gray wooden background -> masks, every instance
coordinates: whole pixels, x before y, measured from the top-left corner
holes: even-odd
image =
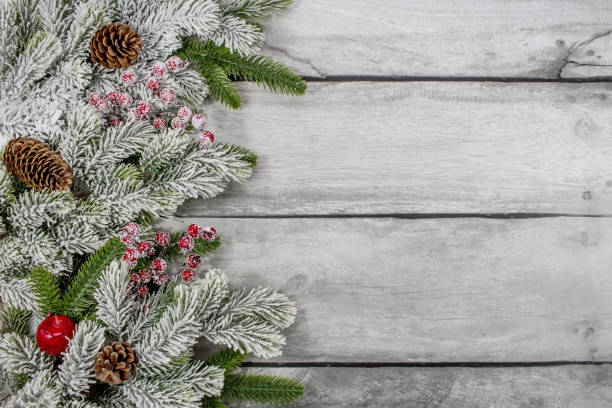
[[[283,97],[247,84],[239,85],[246,105],[236,113],[213,103],[206,108],[218,139],[246,145],[261,154],[253,179],[213,200],[190,202],[168,223],[173,229],[194,222],[214,225],[223,237],[223,248],[207,260],[210,265],[225,269],[234,285],[266,285],[280,289],[296,300],[300,316],[290,330],[284,356],[271,361],[252,360],[249,370],[294,377],[306,384],[306,397],[294,407],[612,407],[612,137],[612,2],[605,0],[298,0],[289,12],[268,22],[265,54],[281,60],[310,81],[306,97]]]

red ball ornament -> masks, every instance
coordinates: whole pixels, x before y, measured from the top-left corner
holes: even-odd
[[[75,321],[64,315],[59,315],[49,314],[39,325],[37,329],[36,336],[37,344],[42,351],[53,356],[58,356],[67,349],[69,340],[73,337],[75,329]]]

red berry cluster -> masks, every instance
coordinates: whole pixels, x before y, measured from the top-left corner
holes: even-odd
[[[214,135],[205,129],[207,122],[204,114],[196,113],[190,107],[173,104],[177,96],[173,88],[162,88],[162,81],[172,73],[181,71],[186,68],[187,63],[174,55],[165,62],[156,62],[153,66],[148,77],[140,79],[134,71],[129,69],[121,74],[122,86],[103,95],[95,93],[90,94],[89,101],[100,113],[107,116],[110,125],[114,127],[125,121],[138,121],[142,120],[149,121],[159,130],[165,129],[169,126],[173,129],[183,131],[192,126],[199,134],[200,149],[205,150],[214,142]],[[127,88],[138,83],[145,83],[151,95],[151,100],[140,100],[135,102],[133,97],[130,93],[126,92]],[[162,108],[155,108],[154,98],[162,102]]]
[[[152,240],[140,240],[141,228],[137,223],[128,223],[120,234],[120,240],[127,245],[122,260],[134,271],[130,276],[131,293],[143,296],[165,284],[170,279],[181,279],[186,282],[194,281],[197,276],[195,269],[202,264],[202,256],[193,252],[196,240],[200,239],[210,242],[214,241],[218,235],[213,227],[202,227],[193,223],[174,243],[170,234],[165,231],[156,232]],[[175,247],[186,258],[179,270],[178,276],[170,276],[168,272],[168,263],[164,256]]]

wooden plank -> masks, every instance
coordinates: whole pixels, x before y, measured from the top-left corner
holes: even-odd
[[[557,367],[468,368],[451,367],[447,368],[305,368],[250,368],[246,373],[283,376],[300,380],[305,386],[305,397],[286,408],[352,408],[356,407],[417,408],[433,407],[440,408],[490,408],[494,407],[535,408],[583,407],[596,408],[609,407],[612,402],[612,369],[609,365],[599,366],[581,366],[572,365]]]
[[[252,148],[260,154],[259,164],[252,179],[214,200],[190,202],[179,213],[188,216],[365,214],[534,212],[543,213],[610,214],[612,207],[612,130],[610,84],[506,83],[463,83],[449,82],[389,83],[353,82],[349,83],[311,83],[307,96],[299,98],[279,96],[249,85],[239,87],[247,104],[240,111],[230,111],[218,104],[208,105],[205,109],[218,139],[238,143]]]
[[[295,0],[293,7],[281,16],[266,22],[266,54],[282,61],[302,75],[320,77],[340,75],[427,76],[476,76],[558,78],[575,47],[596,38],[609,29],[612,16],[612,4],[606,0],[544,0],[534,1],[512,0],[412,0],[380,0],[375,3],[365,0]]]
[[[612,220],[608,218],[556,217],[523,220],[468,218],[424,219],[371,218],[317,219],[177,219],[165,221],[162,226],[174,231],[185,229],[192,222],[215,226],[223,238],[222,248],[206,259],[206,264],[227,271],[231,284],[252,286],[263,285],[279,289],[297,300],[299,312],[296,324],[290,329],[284,355],[276,361],[289,362],[317,361],[362,362],[563,361],[612,360]]]

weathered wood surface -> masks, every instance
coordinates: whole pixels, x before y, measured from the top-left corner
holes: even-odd
[[[266,54],[280,60],[303,75],[317,77],[345,75],[477,77],[482,76],[507,77],[557,78],[612,75],[612,56],[609,37],[603,34],[611,29],[612,4],[607,0],[544,0],[534,1],[512,0],[379,0],[375,2],[364,0],[295,0],[294,6],[280,17],[271,19],[266,25]],[[591,67],[576,64],[595,64],[597,71]]]
[[[296,324],[288,330],[287,347],[279,362],[366,362],[559,361],[612,360],[612,250],[612,218],[556,217],[540,219],[508,220],[472,218],[446,219],[349,218],[345,219],[176,219],[165,221],[162,226],[178,231],[192,222],[215,226],[223,238],[222,248],[206,258],[208,266],[223,268],[233,284],[252,286],[262,285],[277,288],[295,299],[300,309]]]
[[[230,111],[216,103],[205,108],[218,139],[238,143],[252,148],[261,156],[253,178],[213,200],[191,202],[181,208],[180,214],[192,216],[227,216],[436,213],[536,213],[611,214],[612,210],[612,122],[610,118],[612,85],[600,83],[580,84],[541,83],[421,82],[413,83],[342,82],[338,83],[311,83],[307,96],[296,98],[274,95],[253,85],[240,85],[246,104],[240,111]]]
[[[252,374],[264,374],[290,377],[302,381],[306,388],[304,399],[286,408],[345,408],[368,407],[403,408],[551,408],[569,407],[582,408],[606,408],[612,405],[612,369],[611,365],[595,366],[582,366],[571,365],[558,367],[460,368],[456,367],[438,368],[320,368],[251,368],[245,372]]]

